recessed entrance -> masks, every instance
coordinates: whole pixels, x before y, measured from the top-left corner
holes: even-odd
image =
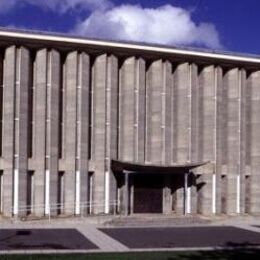
[[[169,165],[165,166],[161,165],[141,164],[112,160],[111,167],[117,180],[117,187],[118,187],[116,196],[118,199],[117,211],[126,215],[133,213],[163,213],[167,214],[173,212],[187,214],[191,214],[191,208],[192,200],[191,196],[192,192],[191,187],[197,185],[196,179],[191,171],[191,169],[204,165],[205,163],[188,164],[178,165]],[[206,184],[203,182],[201,188]]]
[[[162,213],[163,209],[163,179],[161,175],[156,175],[152,174],[148,176],[143,174],[137,174],[133,176],[134,178],[134,207],[133,212],[136,213]]]

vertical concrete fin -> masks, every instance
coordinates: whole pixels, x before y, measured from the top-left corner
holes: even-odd
[[[173,106],[172,110],[173,114],[172,116],[173,120],[172,125],[173,139],[172,152],[173,162],[176,163],[181,164],[185,163],[189,161],[189,157],[190,125],[190,115],[191,95],[191,72],[189,63],[181,63],[176,65],[173,77]],[[175,208],[176,213],[184,214],[184,179],[182,175],[178,180],[179,188],[175,192],[176,203]]]
[[[214,65],[208,65],[210,66],[205,66],[200,69],[199,74],[198,102],[197,110],[199,115],[197,125],[198,129],[197,136],[198,140],[197,161],[209,161],[214,162],[215,160],[216,118],[217,113],[216,102],[216,78]],[[204,204],[202,208],[204,214],[209,214],[215,211],[216,206],[215,202],[208,200]],[[206,174],[210,175],[206,177],[210,181],[205,185],[216,185],[215,180],[214,182],[209,178],[216,178],[212,176],[212,172],[206,173],[202,172],[202,174]],[[215,187],[207,187],[207,189],[202,188],[202,192],[209,192],[211,195]],[[202,195],[205,197],[211,197],[208,195]],[[199,174],[201,169],[198,169]],[[204,178],[202,175],[202,179]]]
[[[163,81],[162,104],[162,134],[163,132],[162,140],[163,142],[162,163],[167,165],[171,164],[172,160],[172,96],[173,92],[172,88],[173,84],[173,79],[172,66],[171,62],[166,60],[163,64]],[[172,176],[166,175],[163,176],[164,180],[163,197],[163,213],[170,214],[172,210]]]
[[[246,151],[247,141],[246,137],[247,133],[246,134],[247,120],[247,113],[246,115],[247,109],[247,99],[246,78],[246,73],[245,69],[241,69],[239,77],[240,85],[240,124],[239,129],[240,139],[239,146],[240,144],[239,155],[239,166],[240,184],[239,182],[240,190],[240,194],[239,198],[240,200],[238,204],[239,209],[239,213],[246,213],[246,194],[245,188],[246,176]]]
[[[215,136],[215,119],[214,114],[216,113],[215,108],[216,110],[215,103],[216,100],[215,95],[215,70],[213,65],[207,66],[203,68],[200,75],[200,79],[202,99],[201,115],[203,115],[201,120],[202,122],[200,130],[204,133],[202,134],[201,141],[199,146],[201,150],[200,155],[201,155],[198,159],[201,161],[215,161],[215,155],[214,153],[215,149],[215,141],[213,137]]]
[[[27,148],[28,140],[27,142],[28,134],[28,104],[29,82],[29,73],[30,69],[29,67],[30,59],[30,55],[29,50],[21,46],[17,51],[16,74],[16,107],[17,113],[15,113],[15,158],[17,165],[18,172],[19,176],[18,185],[19,192],[18,193],[18,207],[20,211],[18,215],[26,215],[27,213],[25,208],[27,205],[27,185],[28,163],[28,146]]]
[[[191,63],[190,66],[190,82],[188,98],[189,102],[189,132],[188,130],[189,138],[189,153],[188,157],[190,162],[198,162],[199,158],[199,149],[201,148],[199,143],[201,136],[200,127],[201,123],[199,111],[201,104],[201,88],[199,82],[199,69],[197,64]],[[195,184],[195,176],[189,175],[187,178],[187,213],[197,213],[197,187],[193,184]]]
[[[42,207],[44,204],[44,191],[45,186],[44,182],[45,176],[45,158],[46,150],[45,152],[46,136],[46,108],[47,70],[47,49],[42,49],[36,52],[35,65],[35,100],[33,110],[34,114],[35,130],[35,149],[34,153],[35,165],[34,184],[35,190],[35,214],[40,216],[44,214],[44,208]]]
[[[245,68],[242,71],[242,86],[244,86],[242,96],[245,96],[242,98],[242,102],[244,102],[244,122],[241,136],[242,135],[244,139],[243,144],[244,142],[244,147],[243,156],[244,164],[243,168],[244,172],[244,176],[241,180],[242,184],[243,182],[243,187],[242,187],[244,194],[243,198],[244,202],[241,204],[244,206],[243,211],[244,209],[244,213],[250,213],[251,203],[250,204],[251,198],[251,189],[250,185],[251,179],[250,173],[251,175],[251,149],[252,145],[251,136],[252,130],[251,132],[252,106],[251,98],[252,92],[250,76],[250,71]]]
[[[3,88],[4,66],[4,57],[3,53],[0,53],[0,110],[1,108],[0,117],[0,158],[4,157],[3,156]]]
[[[105,182],[105,213],[111,212],[115,209],[115,205],[110,204],[116,200],[117,189],[115,176],[111,169],[111,159],[117,159],[118,151],[117,147],[118,133],[118,59],[113,55],[109,55],[107,63],[107,78],[106,101],[106,148]]]
[[[189,126],[190,130],[189,131],[189,161],[194,162],[198,161],[199,149],[199,139],[201,135],[199,126],[200,126],[199,110],[200,100],[200,90],[198,74],[198,67],[196,64],[192,63],[190,66],[190,89],[189,93],[190,107],[190,117],[189,122],[190,120]]]
[[[162,133],[163,135],[162,126],[162,121],[163,113],[162,115],[163,85],[163,65],[162,60],[158,60],[152,62],[149,67],[147,72],[146,79],[146,136],[146,161],[154,163],[162,163]]]
[[[223,107],[223,68],[219,66],[218,65],[215,69],[215,124],[216,128],[215,133],[215,149],[214,153],[215,163],[216,185],[215,193],[216,195],[215,201],[216,201],[215,205],[216,213],[220,213],[222,212],[221,208],[222,200],[221,180],[222,168],[222,159],[223,137],[223,128],[224,130],[223,123],[223,118],[222,113],[227,110]]]
[[[250,184],[251,188],[250,197],[251,195],[250,202],[250,213],[256,214],[260,212],[260,205],[259,201],[260,193],[260,186],[259,188],[260,176],[259,172],[260,164],[260,118],[259,116],[260,112],[260,71],[255,71],[250,74],[247,80],[247,88],[250,88],[251,100],[251,117],[250,128],[247,130],[250,130],[250,136],[251,148],[250,155],[251,169]]]
[[[186,163],[189,159],[189,111],[188,106],[190,83],[190,67],[189,63],[183,63],[178,65],[177,66],[174,75],[174,102],[175,104],[173,110],[175,110],[174,115],[174,131],[176,135],[174,139],[174,147],[173,145],[174,156],[173,160],[177,163]]]
[[[4,81],[3,94],[3,119],[4,123],[3,128],[3,146],[4,168],[4,173],[3,180],[4,178],[3,193],[3,211],[6,215],[11,216],[13,209],[13,199],[14,185],[13,180],[14,162],[13,158],[14,148],[14,120],[15,108],[14,104],[15,96],[16,67],[16,46],[10,46],[5,51],[4,68],[3,83]]]
[[[92,121],[93,123],[93,136],[92,134],[93,142],[93,151],[92,149],[93,156],[92,156],[94,163],[94,175],[93,204],[99,204],[99,206],[94,206],[93,213],[100,213],[104,212],[103,204],[105,200],[105,178],[104,174],[105,170],[105,147],[106,137],[105,133],[106,127],[106,99],[107,77],[107,55],[103,54],[95,58],[93,69],[92,83],[92,87],[93,95],[92,93],[93,115]]]
[[[135,155],[136,155],[135,160],[140,163],[144,163],[145,157],[145,110],[146,104],[145,97],[146,85],[145,81],[146,75],[146,63],[144,59],[140,58],[138,58],[136,62],[136,113],[137,133],[135,141],[136,146]]]
[[[162,108],[163,114],[163,121],[162,125],[163,135],[163,155],[162,162],[167,164],[171,164],[172,160],[172,88],[173,78],[172,69],[172,65],[170,61],[165,61],[163,65],[163,94],[162,92],[163,104]]]
[[[80,202],[84,204],[87,200],[88,194],[88,165],[89,139],[88,135],[89,135],[88,131],[89,127],[89,115],[90,111],[89,106],[89,98],[90,92],[89,94],[90,84],[90,59],[89,55],[85,53],[81,53],[79,57],[79,85],[80,87],[78,95],[79,113],[79,118],[80,122],[79,133],[78,146],[80,147],[79,152],[79,156],[80,160],[79,164],[80,178]],[[80,213],[86,214],[88,209],[82,208],[83,212]]]
[[[48,67],[47,84],[49,91],[48,90],[49,97],[48,104],[49,108],[47,118],[49,122],[47,133],[49,137],[47,160],[49,164],[48,167],[50,174],[50,192],[49,196],[51,205],[57,205],[58,201],[58,190],[57,192],[58,186],[58,147],[59,137],[58,139],[59,131],[59,105],[60,71],[61,68],[60,63],[60,55],[58,51],[53,49],[49,51]],[[50,213],[56,215],[58,210],[52,209]]]
[[[227,92],[227,112],[222,114],[225,116],[227,131],[227,152],[226,156],[227,170],[227,180],[228,184],[227,197],[227,213],[237,213],[237,208],[236,210],[237,202],[237,176],[239,172],[239,144],[239,131],[238,133],[239,125],[239,116],[240,106],[239,101],[240,97],[239,86],[239,72],[238,68],[234,68],[227,71],[224,76],[224,82],[223,82]]]
[[[64,209],[66,214],[73,214],[74,212],[75,191],[76,179],[75,180],[76,172],[76,155],[77,125],[77,97],[78,77],[78,54],[75,50],[67,55],[66,60],[65,90],[66,102],[66,127],[65,125],[66,139],[65,147],[66,153],[65,157],[66,159],[65,182],[65,207]]]
[[[135,93],[136,89],[135,88],[136,66],[136,62],[135,57],[130,57],[125,60],[122,65],[120,72],[120,92],[119,105],[120,109],[119,124],[119,159],[126,161],[133,161],[135,154],[134,148],[135,142],[134,143],[135,131],[137,126],[135,120]]]

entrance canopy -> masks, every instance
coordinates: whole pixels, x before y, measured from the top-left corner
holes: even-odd
[[[162,165],[154,164],[149,164],[145,163],[143,164],[128,162],[117,160],[112,160],[112,162],[111,166],[113,171],[120,172],[135,172],[150,173],[148,174],[155,173],[176,174],[183,174],[188,172],[192,169],[207,164],[208,162],[187,163],[183,164]]]

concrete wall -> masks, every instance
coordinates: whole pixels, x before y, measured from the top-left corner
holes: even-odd
[[[111,169],[111,159],[117,159],[129,162],[164,165],[211,162],[206,166],[195,169],[189,183],[189,213],[215,214],[224,213],[231,214],[250,213],[255,214],[260,213],[259,163],[260,159],[259,121],[260,101],[260,71],[232,66],[221,65],[183,60],[168,60],[164,58],[148,59],[138,56],[123,57],[114,53],[93,54],[76,50],[67,52],[46,48],[31,50],[25,47],[11,46],[4,49],[1,58],[0,75],[3,80],[2,121],[1,127],[2,153],[0,160],[0,165],[3,172],[3,191],[1,201],[3,214],[8,216],[17,215],[22,216],[27,214],[25,208],[29,202],[33,204],[32,213],[39,216],[58,213],[60,197],[58,190],[62,188],[65,192],[62,213],[69,215],[87,214],[90,210],[80,207],[92,196],[92,213],[108,213],[114,211],[111,202],[117,200],[118,190],[115,176]],[[175,212],[183,213],[184,192],[182,188],[175,190],[171,186],[175,179],[165,178],[163,211],[168,214],[172,213],[172,204],[176,199]],[[90,194],[89,172],[93,172],[93,186]],[[28,191],[33,187],[33,198],[30,202]],[[61,171],[63,175],[63,184],[58,184]],[[33,171],[32,180],[28,178],[28,171]],[[32,155],[29,155],[29,148],[32,143]],[[54,206],[50,213],[49,205]]]

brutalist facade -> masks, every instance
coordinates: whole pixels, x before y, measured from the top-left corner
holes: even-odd
[[[260,214],[260,58],[247,56],[129,43],[105,41],[29,32],[0,30],[0,123],[0,171],[0,207],[2,215],[11,216],[34,215],[38,216],[59,215],[82,215],[106,213],[124,214],[145,213],[180,214]]]

